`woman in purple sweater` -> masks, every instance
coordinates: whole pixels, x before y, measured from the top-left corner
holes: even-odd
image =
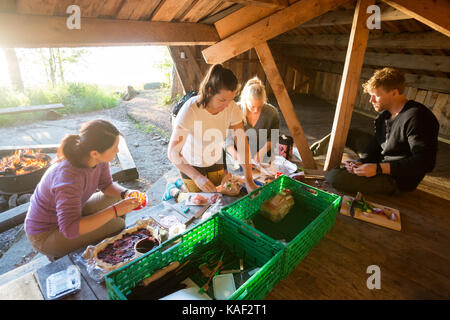
[[[120,133],[111,123],[103,120],[94,120],[83,124],[78,135],[67,135],[61,142],[56,161],[46,172],[37,186],[30,202],[30,206],[25,221],[25,230],[29,241],[36,250],[46,255],[52,260],[56,259],[84,246],[97,243],[109,236],[119,233],[126,225],[123,216],[139,205],[137,198],[125,198],[132,190],[128,190],[113,182],[110,172],[109,164],[118,152],[119,137]],[[125,199],[119,202],[120,198]]]

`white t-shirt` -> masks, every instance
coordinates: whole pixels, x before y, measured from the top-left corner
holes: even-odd
[[[194,96],[184,103],[178,114],[175,121],[175,126],[179,126],[186,131],[187,137],[181,153],[185,160],[190,164],[197,167],[208,167],[215,164],[221,159],[223,146],[229,127],[239,124],[242,120],[241,108],[232,100],[227,108],[217,114],[213,115],[204,108],[198,107],[196,103],[200,96]]]

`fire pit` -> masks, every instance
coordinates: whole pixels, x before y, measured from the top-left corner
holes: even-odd
[[[23,193],[32,193],[39,182],[42,176],[50,165],[51,157],[46,154],[27,149],[16,150],[12,155],[2,158],[0,165],[0,193],[6,194]]]

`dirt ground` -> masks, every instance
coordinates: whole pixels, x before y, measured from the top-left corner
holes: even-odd
[[[85,114],[65,116],[60,120],[54,121],[55,127],[64,121],[74,123],[82,122],[98,118],[109,119],[116,125],[126,139],[129,150],[135,162],[140,178],[134,181],[120,183],[125,187],[132,188],[144,191],[151,187],[153,183],[174,167],[167,158],[167,146],[171,131],[170,112],[171,106],[159,104],[161,92],[158,90],[149,90],[145,91],[141,91],[140,95],[129,101],[121,101],[118,107],[110,109]],[[0,234],[0,259],[19,237],[23,235],[23,223]]]

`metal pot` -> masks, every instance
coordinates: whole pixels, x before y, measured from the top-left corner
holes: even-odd
[[[18,175],[0,175],[0,194],[14,194],[29,193],[33,193],[35,188],[39,182],[43,175],[51,164],[51,157],[47,155],[44,156],[49,160],[47,165],[44,167],[26,174]]]

